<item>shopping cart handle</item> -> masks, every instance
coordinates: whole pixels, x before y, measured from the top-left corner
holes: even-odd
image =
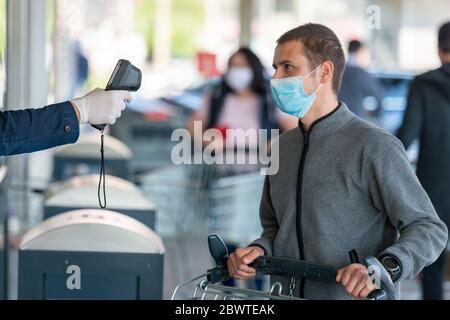
[[[306,261],[288,258],[261,256],[255,260],[255,262],[249,265],[256,269],[257,273],[299,278],[299,277],[308,278],[318,281],[327,282],[336,282],[337,270],[330,266],[306,262]]]
[[[388,295],[386,291],[382,288],[374,291],[370,293],[367,299],[372,300],[386,300],[388,299]],[[353,250],[349,251],[349,255],[350,261],[353,264],[361,263],[360,262],[357,252],[354,248]],[[378,263],[378,260],[372,257],[370,257],[365,260],[365,264],[368,268],[370,264]]]
[[[337,271],[335,268],[329,266],[310,263],[301,260],[297,260],[289,258],[263,256],[256,259],[250,266],[256,269],[257,273],[261,274],[276,275],[299,278],[300,277],[311,278],[320,281],[331,282],[335,282]],[[210,253],[216,263],[216,267],[208,271],[208,281],[215,283],[229,279],[230,277],[227,267],[228,256],[228,251],[225,243],[218,234],[211,234],[208,238],[208,244]]]
[[[231,279],[228,269],[225,267],[218,266],[214,268],[207,271],[207,280],[212,283],[214,284],[215,283],[225,281]]]
[[[208,238],[208,244],[209,250],[211,255],[215,261],[216,265],[222,267],[226,267],[228,259],[228,250],[226,245],[219,235],[215,234],[211,234]]]
[[[388,299],[387,294],[383,289],[378,289],[369,294],[369,297],[368,295],[367,299],[372,300],[386,300]]]

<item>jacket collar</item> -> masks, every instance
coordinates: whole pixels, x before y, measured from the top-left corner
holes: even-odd
[[[299,127],[303,135],[308,134],[313,138],[327,137],[335,133],[347,124],[356,117],[349,109],[345,103],[340,102],[338,106],[335,110],[324,116],[315,121],[311,126],[308,132],[306,132],[300,119],[299,122]]]

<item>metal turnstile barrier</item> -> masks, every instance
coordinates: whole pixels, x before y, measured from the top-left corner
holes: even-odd
[[[75,176],[93,174],[100,171],[100,135],[96,133],[88,133],[80,136],[79,140],[75,144],[67,145],[57,148],[54,155],[54,163],[53,178],[55,181],[68,179]],[[105,136],[104,144],[105,152],[105,163],[106,173],[126,179],[131,179],[130,166],[130,162],[133,156],[131,150],[122,142],[110,136]]]
[[[143,224],[134,219],[115,212],[102,210],[78,210],[59,215],[49,219],[32,229],[24,236],[19,253],[19,299],[39,300],[44,299],[99,299],[103,300],[118,299],[128,299],[132,300],[147,299],[157,300],[162,299],[163,283],[163,265],[165,249],[162,240],[158,235]]]
[[[47,219],[64,212],[80,209],[98,208],[98,175],[90,176],[79,176],[60,183],[55,184],[48,192],[45,199],[44,218]],[[143,194],[141,190],[131,183],[118,177],[106,176],[107,208],[114,211],[119,212],[136,219],[152,229],[155,229],[156,209],[153,203]]]

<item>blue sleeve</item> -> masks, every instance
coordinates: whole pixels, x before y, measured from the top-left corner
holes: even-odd
[[[70,101],[52,105],[39,109],[30,109],[14,111],[0,112],[0,155],[13,155],[38,151],[62,145],[77,142],[79,135],[79,122],[75,111]]]

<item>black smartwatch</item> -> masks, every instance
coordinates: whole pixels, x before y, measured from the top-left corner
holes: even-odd
[[[393,282],[395,282],[400,279],[402,272],[402,267],[401,263],[398,258],[392,255],[387,254],[382,256],[379,259],[382,264],[386,270],[389,274]]]

